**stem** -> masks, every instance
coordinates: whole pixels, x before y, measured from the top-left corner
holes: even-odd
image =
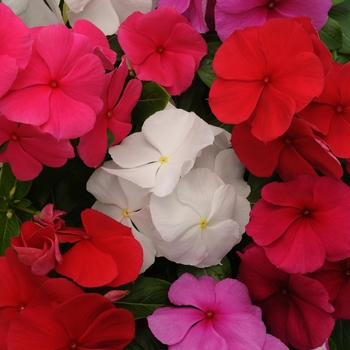
[[[40,211],[32,210],[33,209],[28,209],[28,208],[17,205],[15,205],[14,208],[25,212],[29,213],[33,215],[40,215]]]

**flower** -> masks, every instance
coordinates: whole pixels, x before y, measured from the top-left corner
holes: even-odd
[[[57,306],[51,307],[44,303],[33,307],[28,307],[26,311],[16,317],[12,322],[10,326],[8,341],[8,350],[21,349],[25,350],[38,349],[90,349],[111,349],[122,350],[133,338],[135,329],[133,317],[130,311],[117,308],[100,294],[92,293],[73,296]]]
[[[26,69],[19,73],[8,94],[0,100],[0,108],[2,113],[9,120],[38,126],[45,132],[49,133],[58,139],[66,139],[79,137],[92,129],[96,119],[96,115],[102,108],[103,103],[99,96],[101,92],[104,79],[104,70],[100,60],[93,52],[93,46],[88,37],[84,35],[76,34],[63,25],[58,24],[44,27],[35,34],[33,45],[33,50],[31,58]]]
[[[350,158],[350,141],[349,137],[350,127],[349,119],[350,113],[350,96],[348,87],[348,83],[350,78],[350,62],[344,65],[334,62],[332,67],[325,80],[325,86],[323,91],[319,96],[314,98],[311,103],[298,113],[299,116],[307,121],[320,135],[329,146],[334,154],[339,157],[346,158]]]
[[[283,183],[272,182],[264,186],[261,192],[262,198],[256,203],[251,212],[251,220],[246,227],[246,232],[259,245],[263,247],[269,260],[280,269],[289,273],[308,273],[319,269],[327,259],[331,261],[338,261],[350,257],[350,219],[348,214],[350,209],[350,188],[341,181],[327,176],[319,177],[315,175],[300,175],[297,179]]]
[[[0,116],[0,144],[6,147],[0,154],[0,161],[9,163],[16,178],[22,181],[27,181],[36,178],[42,170],[44,165],[57,168],[63,166],[66,162],[68,158],[74,158],[74,150],[68,139],[58,140],[50,134],[44,132],[38,127],[26,124],[19,124],[15,122],[7,120],[4,116]]]
[[[59,236],[60,242],[76,242],[71,249],[62,255],[62,264],[56,264],[55,270],[60,274],[70,278],[80,285],[86,287],[96,287],[106,285],[115,287],[135,280],[139,274],[142,263],[142,249],[140,245],[132,236],[131,229],[125,226],[96,210],[90,209],[85,209],[81,214],[84,229],[67,228],[56,232]]]
[[[143,188],[147,188],[158,196],[165,196],[171,193],[178,182],[180,177],[188,173],[193,166],[196,157],[199,151],[212,143],[214,139],[213,134],[208,124],[192,112],[190,113],[180,109],[169,109],[157,112],[148,118],[144,123],[142,127],[142,132],[134,133],[123,140],[120,145],[112,146],[109,151],[114,162],[119,165],[122,169],[104,169],[110,173],[116,175],[132,182]]]
[[[191,265],[199,267],[205,267],[219,264],[223,258],[240,240],[249,219],[250,206],[248,201],[237,203],[237,195],[234,185],[226,184],[210,170],[205,168],[199,168],[191,171],[181,179],[179,183],[169,196],[161,197],[151,194],[150,205],[152,220],[157,231],[153,233],[153,239],[160,254],[170,260],[178,263]]]
[[[233,31],[251,26],[258,26],[262,25],[268,20],[279,17],[286,18],[298,17],[302,16],[311,18],[314,26],[319,30],[323,27],[327,20],[328,16],[328,12],[332,6],[332,0],[310,0],[307,2],[301,0],[217,0],[215,8],[215,22],[217,33],[222,41],[226,40]]]
[[[63,219],[59,217],[66,214],[64,211],[58,210],[53,209],[54,205],[50,203],[45,206],[41,211],[39,215],[34,215],[34,220],[38,223],[43,226],[52,226],[55,230],[56,231],[59,229],[64,229],[65,227],[65,223]]]
[[[139,79],[147,81],[151,80],[156,82],[167,90],[170,95],[178,95],[186,90],[191,84],[193,80],[195,71],[199,68],[199,64],[201,60],[207,52],[207,46],[204,40],[196,30],[192,28],[189,22],[173,8],[169,7],[163,7],[145,14],[139,12],[135,12],[131,15],[122,23],[117,32],[119,42],[126,56]],[[157,26],[153,25],[157,22]]]
[[[15,15],[9,7],[4,4],[0,3],[0,34],[1,32],[0,41],[0,78],[1,82],[0,87],[0,98],[7,93],[15,79],[19,71],[23,70],[27,65],[29,61],[31,53],[31,40],[29,31],[24,22]]]
[[[111,35],[115,34],[120,24],[125,21],[126,18],[134,12],[137,11],[144,13],[148,12],[155,8],[155,0],[135,0],[131,1],[127,0],[105,0],[101,2],[100,0],[67,0],[65,1],[69,8],[67,14],[70,24],[73,25],[78,19],[86,19],[102,30],[105,35]]]
[[[232,132],[231,144],[239,158],[252,174],[259,177],[270,177],[275,170],[284,181],[288,181],[293,179],[302,174],[312,174],[317,175],[316,170],[328,176],[332,176],[338,179],[342,177],[343,171],[340,163],[330,150],[326,143],[313,134],[311,127],[307,122],[298,118],[293,118],[290,126],[286,132],[275,140],[265,143],[252,135],[251,129],[247,123],[242,123],[235,126]]]
[[[206,349],[220,349],[224,350],[233,349],[262,349],[266,338],[266,330],[261,318],[261,313],[260,309],[252,305],[246,288],[243,284],[236,280],[228,278],[218,282],[208,276],[203,276],[198,279],[192,275],[185,273],[171,285],[168,296],[170,301],[177,306],[160,308],[154,311],[152,315],[147,318],[149,326],[155,337],[165,344],[169,345],[169,350]],[[274,350],[288,349],[276,340]]]
[[[26,221],[21,225],[20,236],[18,236],[11,238],[11,244],[14,250],[18,253],[18,257],[21,262],[30,267],[33,274],[41,276],[45,275],[55,267],[56,260],[60,264],[62,260],[59,248],[58,240],[55,233],[53,226],[47,226],[43,227],[31,221]]]
[[[111,72],[105,75],[104,87],[101,95],[104,105],[102,110],[97,116],[96,122],[92,130],[81,137],[78,147],[78,153],[86,165],[96,168],[102,163],[107,151],[108,144],[107,135],[107,129],[111,131],[114,137],[113,145],[120,143],[130,132],[132,128],[131,121],[131,112],[139,98],[141,94],[142,86],[141,82],[136,79],[132,79],[128,82],[122,95],[123,86],[128,75],[128,69],[124,58],[119,67]]]
[[[288,274],[270,263],[262,248],[253,244],[249,246],[245,249],[244,254],[238,253],[242,260],[239,269],[237,279],[247,286],[253,303],[261,308],[263,317],[272,334],[281,340],[286,344],[289,344],[298,349],[306,350],[321,346],[330,336],[334,326],[334,319],[332,316],[333,308],[329,301],[329,296],[326,290],[321,283],[311,278],[298,274]]]
[[[309,35],[297,21],[289,19],[271,19],[260,27],[251,27],[236,31],[225,41],[215,54],[213,68],[217,76],[212,85],[209,95],[209,104],[215,116],[222,122],[232,124],[239,124],[247,120],[252,127],[252,133],[255,137],[264,142],[272,141],[286,132],[291,123],[294,114],[306,106],[313,98],[321,93],[324,85],[324,69],[319,58],[315,55],[313,43]],[[286,43],[281,46],[275,43]]]

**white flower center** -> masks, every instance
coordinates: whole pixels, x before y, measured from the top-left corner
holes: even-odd
[[[127,218],[131,217],[130,216],[130,213],[128,209],[124,209],[123,212],[123,216]]]
[[[207,220],[202,218],[199,223],[199,225],[201,228],[205,228],[206,227],[208,223]]]
[[[158,161],[162,164],[169,162],[168,161],[168,157],[164,156],[160,157]]]

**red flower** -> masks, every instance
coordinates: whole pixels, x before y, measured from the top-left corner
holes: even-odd
[[[209,104],[217,118],[224,123],[237,124],[247,121],[251,124],[253,135],[262,141],[267,142],[275,139],[286,131],[290,125],[294,114],[306,106],[313,98],[321,93],[324,83],[324,69],[320,60],[315,53],[313,42],[308,34],[299,23],[290,19],[271,19],[260,27],[248,27],[242,30],[236,30],[222,45],[218,50],[214,58],[213,67],[217,77],[214,81],[209,94]]]
[[[207,46],[205,41],[195,29],[193,29],[187,19],[181,15],[173,7],[165,7],[143,14],[139,12],[135,12],[126,19],[120,26],[117,33],[120,44],[137,75],[140,80],[146,80],[154,81],[162,86],[172,95],[177,95],[185,91],[190,85],[201,60],[207,52]]]
[[[350,139],[349,137],[350,131],[350,64],[348,61],[344,66],[334,61],[332,68],[326,78],[324,89],[320,96],[314,98],[308,106],[297,114],[310,123],[316,131],[320,132],[325,142],[329,144],[334,154],[339,157],[346,158],[350,158]]]
[[[302,174],[312,174],[317,175],[315,169],[328,176],[332,176],[338,179],[344,174],[340,163],[334,155],[330,152],[329,148],[324,142],[314,135],[311,128],[307,122],[297,118],[293,118],[291,124],[286,133],[274,140],[266,143],[261,141],[252,135],[251,129],[247,123],[238,124],[233,128],[231,141],[232,146],[240,160],[247,168],[250,172],[259,177],[270,177],[275,170],[284,181],[288,181],[293,179]]]
[[[332,316],[333,309],[332,305],[328,303],[329,296],[326,290],[321,283],[308,277],[298,274],[288,274],[271,264],[267,258],[262,248],[255,245],[250,245],[243,254],[238,253],[242,260],[237,278],[247,286],[253,303],[261,308],[263,317],[267,324],[272,334],[278,338],[286,344],[290,344],[297,349],[304,350],[312,349],[322,345],[330,336],[334,326],[334,319]]]
[[[131,312],[122,309],[116,308],[105,298],[99,294],[89,293],[75,296],[60,304],[52,308],[47,304],[43,303],[34,307],[28,307],[28,309],[13,320],[10,327],[8,339],[8,350],[23,350],[72,349],[89,349],[93,350],[110,349],[121,350],[134,338],[134,321]]]
[[[125,226],[104,214],[92,209],[86,209],[81,214],[82,221],[85,229],[72,229],[67,227],[66,229],[57,231],[60,242],[76,242],[72,248],[62,256],[62,264],[56,264],[55,270],[62,275],[72,278],[78,284],[85,287],[94,287],[106,285],[115,287],[127,283],[136,279],[140,271],[143,260],[143,252],[141,246],[138,241],[134,239],[131,229]]]
[[[310,277],[317,280],[322,283],[328,292],[330,297],[330,302],[333,306],[335,310],[332,316],[336,319],[340,318],[343,319],[350,319],[350,306],[349,302],[350,288],[350,258],[341,261],[335,262],[326,261],[322,267],[316,271],[308,275]]]
[[[14,250],[18,253],[18,257],[21,262],[30,267],[33,274],[41,276],[45,275],[55,267],[56,262],[61,263],[62,259],[59,248],[59,243],[54,228],[50,226],[43,227],[31,221],[26,221],[21,225],[20,232],[20,236],[18,236],[11,238],[11,244]]]
[[[34,219],[35,221],[43,226],[51,226],[56,230],[65,228],[65,223],[63,219],[59,217],[66,214],[64,211],[58,210],[53,209],[54,205],[52,204],[47,204],[41,211],[39,215],[34,215]]]
[[[58,140],[51,135],[43,132],[37,127],[31,125],[21,124],[7,120],[4,116],[0,116],[0,145],[7,143],[4,151],[0,153],[0,162],[9,162],[13,173],[17,179],[24,181],[31,180],[37,177],[42,170],[42,164],[52,167],[61,167],[66,163],[67,159],[74,157],[74,151],[72,146],[68,140]]]
[[[251,220],[246,227],[246,232],[258,245],[262,246],[271,262],[282,270],[291,273],[308,273],[319,269],[327,259],[331,261],[337,261],[350,257],[350,188],[341,181],[330,177],[320,177],[313,175],[301,175],[297,179],[283,183],[272,182],[264,186],[261,193],[262,197],[251,210]]]

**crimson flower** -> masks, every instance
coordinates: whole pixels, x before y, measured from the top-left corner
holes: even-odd
[[[37,177],[42,170],[43,164],[51,167],[62,167],[66,162],[68,158],[74,158],[74,150],[68,139],[58,140],[50,134],[44,132],[38,127],[25,124],[20,124],[7,120],[4,116],[0,116],[0,145],[4,145],[5,149],[0,154],[0,162],[9,162],[13,173],[18,180],[24,181],[31,180]]]
[[[38,223],[43,226],[51,226],[56,230],[65,228],[65,223],[63,219],[59,216],[67,214],[63,211],[54,209],[54,205],[50,203],[50,204],[45,205],[45,206],[41,211],[39,215],[34,215],[34,220]]]
[[[330,298],[330,302],[333,306],[335,310],[332,316],[336,319],[340,318],[350,320],[350,307],[349,303],[350,287],[350,258],[348,258],[343,260],[335,262],[331,262],[326,260],[323,266],[315,272],[308,274],[308,276],[319,281],[325,287],[329,294]]]
[[[240,160],[253,175],[260,177],[270,177],[275,170],[284,181],[288,181],[293,179],[302,174],[312,174],[317,175],[315,169],[328,176],[332,176],[338,179],[344,174],[340,163],[330,151],[329,147],[320,139],[314,135],[311,128],[307,122],[297,118],[293,118],[290,126],[286,132],[281,136],[274,140],[266,143],[261,141],[252,135],[251,129],[247,123],[238,124],[233,128],[231,141],[232,146]]]
[[[60,242],[76,242],[71,249],[62,255],[62,264],[56,264],[55,270],[60,274],[71,278],[80,285],[86,287],[94,287],[106,285],[114,287],[133,281],[138,277],[143,261],[143,252],[141,246],[138,241],[134,239],[131,229],[125,226],[97,210],[87,209],[81,213],[82,222],[85,229],[79,229],[66,227],[64,230],[58,230],[57,233]]]
[[[92,130],[80,138],[80,142],[78,146],[78,153],[86,165],[96,168],[101,164],[106,154],[108,146],[107,133],[107,128],[111,131],[114,137],[113,145],[120,143],[130,132],[132,128],[131,119],[131,113],[137,102],[141,94],[142,86],[141,82],[137,79],[133,79],[128,82],[122,95],[122,91],[129,71],[124,58],[119,67],[111,72],[105,75],[105,81],[103,90],[101,95],[104,105],[103,109],[97,116],[96,122]]]
[[[93,52],[95,48],[87,36],[75,33],[63,25],[58,24],[41,28],[35,34],[32,45],[33,49],[30,60],[26,68],[19,73],[10,90],[0,101],[0,108],[2,113],[9,120],[39,126],[45,132],[49,133],[58,139],[66,139],[79,137],[92,129],[96,119],[96,115],[102,108],[102,101],[99,96],[101,92],[104,79],[104,70],[100,59]]]
[[[334,326],[334,319],[332,316],[333,308],[329,301],[329,296],[323,285],[319,282],[311,278],[298,274],[288,274],[270,263],[262,248],[253,244],[247,247],[244,254],[238,253],[242,260],[237,278],[247,286],[253,303],[261,308],[263,318],[266,322],[272,334],[281,340],[286,344],[290,344],[294,347],[301,350],[306,350],[313,349],[323,344],[330,336]]]
[[[332,67],[325,80],[325,84],[323,92],[319,96],[314,98],[308,106],[298,113],[299,116],[309,122],[313,127],[329,145],[336,156],[346,158],[350,158],[350,140],[349,136],[350,130],[350,87],[349,83],[350,79],[350,64],[349,62],[344,65],[334,62]]]
[[[52,307],[45,303],[30,307],[13,320],[10,326],[8,338],[8,350],[16,350],[20,349],[24,350],[71,349],[87,349],[96,350],[109,349],[121,350],[133,339],[135,329],[133,316],[129,311],[115,307],[110,301],[99,294],[90,293],[86,294],[77,295],[56,306]]]
[[[246,232],[258,245],[262,246],[271,262],[282,270],[291,273],[308,273],[319,269],[327,259],[331,261],[337,261],[350,257],[350,219],[349,215],[350,205],[350,188],[341,181],[327,176],[321,177],[314,175],[300,175],[297,179],[282,183],[273,182],[264,186],[261,192],[262,198],[256,203],[251,212],[251,220],[246,227]]]
[[[181,15],[173,7],[163,7],[147,13],[143,14],[139,12],[135,12],[128,17],[120,26],[117,33],[120,44],[137,76],[141,80],[150,81],[154,81],[165,88],[170,95],[177,95],[183,92],[189,87],[193,80],[195,71],[199,68],[199,64],[201,60],[207,52],[207,46],[205,41],[197,31],[193,29],[187,19]]]
[[[220,121],[230,124],[237,124],[247,121],[252,127],[252,134],[261,141],[266,142],[273,140],[282,135],[290,125],[294,114],[306,106],[313,98],[321,93],[324,85],[324,68],[321,61],[315,53],[313,42],[309,35],[298,22],[290,19],[271,19],[260,27],[248,27],[242,30],[235,31],[221,46],[214,57],[213,68],[217,76],[212,85],[209,95],[209,104],[214,114]]]

